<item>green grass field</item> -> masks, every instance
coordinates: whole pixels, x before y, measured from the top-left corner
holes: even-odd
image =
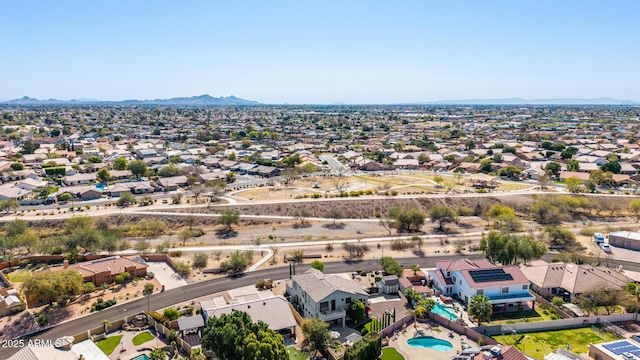
[[[387,347],[382,349],[382,353],[381,360],[403,360],[405,359],[402,354],[400,354],[395,348],[389,347]]]
[[[29,278],[31,277],[31,273],[27,270],[18,270],[20,271],[15,271],[6,275],[8,280],[13,283],[20,283],[24,282]]]
[[[492,315],[491,321],[486,324],[489,325],[494,325],[505,324],[509,321],[520,322],[525,322],[525,318],[528,321],[543,321],[552,320],[555,318],[552,315],[539,309],[534,310],[513,311],[505,312],[499,312]]]
[[[502,335],[492,337],[496,340],[506,345],[514,345],[517,339],[524,336],[519,343],[515,345],[522,352],[536,359],[543,359],[546,354],[553,352],[558,348],[567,349],[566,344],[570,345],[573,353],[579,354],[588,352],[588,343],[598,343],[615,340],[619,338],[617,335],[604,331],[600,328],[596,328],[595,332],[589,327],[575,329],[516,334],[517,335]]]
[[[120,343],[121,339],[124,336],[120,335],[116,335],[118,336],[114,336],[108,337],[102,340],[98,341],[96,345],[107,355],[110,355]]]
[[[292,360],[307,360],[309,356],[308,354],[297,349],[292,346],[287,346],[287,350],[289,354],[289,359]]]
[[[147,331],[141,333],[136,335],[132,340],[132,343],[136,346],[140,345],[144,343],[154,339],[154,335]]]

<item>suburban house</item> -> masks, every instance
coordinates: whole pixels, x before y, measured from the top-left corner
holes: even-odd
[[[590,359],[603,360],[634,360],[640,358],[640,344],[636,340],[637,336],[632,339],[624,339],[595,344],[589,344],[589,348],[588,355]]]
[[[529,292],[530,283],[518,266],[497,266],[484,259],[462,259],[456,260],[437,261],[435,270],[428,272],[433,281],[433,287],[447,296],[456,297],[467,305],[475,295],[483,295],[489,298],[489,302],[493,305],[495,311],[501,307],[505,310],[516,305],[520,311],[523,305],[530,301],[535,301],[535,297]]]
[[[592,287],[606,284],[620,288],[624,288],[625,285],[633,280],[622,274],[603,266],[595,267],[588,265],[567,264],[559,262],[555,263],[548,263],[541,260],[532,262],[532,264],[527,266],[521,266],[521,271],[531,283],[531,289],[542,296],[549,299],[555,296],[560,296],[572,299],[586,290]]]
[[[65,176],[62,180],[63,183],[68,186],[85,185],[96,181],[96,173],[80,173],[78,174]]]
[[[80,185],[82,186],[63,187],[59,188],[57,193],[57,197],[65,193],[68,193],[74,198],[82,200],[89,200],[98,199],[102,196],[102,192],[94,186],[86,185]]]
[[[498,344],[500,345],[485,345],[477,347],[472,347],[464,350],[451,358],[453,360],[530,360],[531,358],[525,355],[516,348],[512,346]]]
[[[49,268],[50,271],[69,270],[76,270],[82,275],[84,282],[91,282],[98,287],[105,283],[110,284],[114,282],[116,276],[127,271],[133,277],[142,277],[146,276],[148,265],[143,259],[137,256],[129,257],[112,256],[106,258],[72,264],[69,264],[68,260],[64,261],[63,266],[53,268]]]
[[[249,315],[254,322],[261,321],[265,322],[270,328],[286,337],[291,336],[295,331],[297,324],[290,305],[288,301],[282,296],[276,296],[270,291],[266,291],[245,295],[240,298],[235,298],[231,299],[227,302],[223,296],[216,297],[211,300],[204,300],[200,302],[203,315],[206,323],[209,318],[231,313],[234,311],[243,311],[249,314]]]
[[[108,192],[112,197],[119,197],[122,193],[129,192],[136,195],[143,194],[150,194],[154,192],[154,188],[149,181],[134,181],[136,182],[131,182],[117,183],[109,187]]]
[[[164,178],[160,178],[157,182],[160,187],[161,187],[163,191],[169,191],[176,190],[180,187],[186,186],[188,184],[187,177],[183,175],[177,176]]]
[[[362,285],[337,275],[326,275],[318,270],[314,269],[310,269],[302,274],[293,276],[286,284],[286,290],[290,297],[290,302],[306,317],[312,317],[316,316],[326,322],[338,322],[345,326],[346,316],[346,311],[353,300],[361,300],[366,306],[368,303],[368,294]]]

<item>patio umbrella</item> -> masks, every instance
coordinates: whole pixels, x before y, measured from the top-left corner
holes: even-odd
[[[340,337],[340,333],[336,331],[332,331],[331,334],[331,338],[334,339],[338,339]]]
[[[64,336],[55,340],[54,345],[56,348],[60,348],[65,347],[72,345],[74,341],[74,337],[72,336]]]

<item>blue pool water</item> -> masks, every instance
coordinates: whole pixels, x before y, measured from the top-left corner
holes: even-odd
[[[129,360],[149,360],[150,358],[145,354],[141,354],[141,355],[135,357],[135,358]]]
[[[437,314],[446,318],[452,321],[456,321],[458,317],[453,310],[453,308],[445,306],[439,303],[437,303],[431,311],[433,313]]]
[[[407,341],[410,346],[417,347],[422,347],[431,349],[443,352],[447,352],[452,350],[453,348],[452,344],[448,341],[435,338],[431,337],[418,337],[410,339]]]

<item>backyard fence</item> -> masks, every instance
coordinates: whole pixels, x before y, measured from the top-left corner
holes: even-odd
[[[482,333],[474,330],[456,322],[434,313],[430,313],[430,318],[437,323],[442,326],[451,330],[452,330],[461,335],[465,335],[469,339],[477,343],[481,338],[485,345],[495,345],[499,343],[497,341]]]
[[[399,331],[413,322],[413,315],[406,315],[406,316],[397,321],[389,326],[383,329],[379,332],[383,339],[387,337],[391,338],[393,335],[395,331]]]
[[[473,331],[491,336],[501,334],[506,331],[511,332],[531,332],[548,330],[552,330],[583,327],[594,325],[601,325],[605,326],[611,323],[623,322],[636,320],[638,314],[632,313],[617,314],[601,316],[583,317],[544,321],[537,321],[522,323],[516,323],[501,325],[485,326],[472,328]]]
[[[564,318],[570,318],[575,317],[564,310],[556,306],[552,303],[540,295],[534,292],[531,292],[535,297],[540,307],[540,304],[543,304],[550,308],[555,310],[557,314],[558,314]]]

